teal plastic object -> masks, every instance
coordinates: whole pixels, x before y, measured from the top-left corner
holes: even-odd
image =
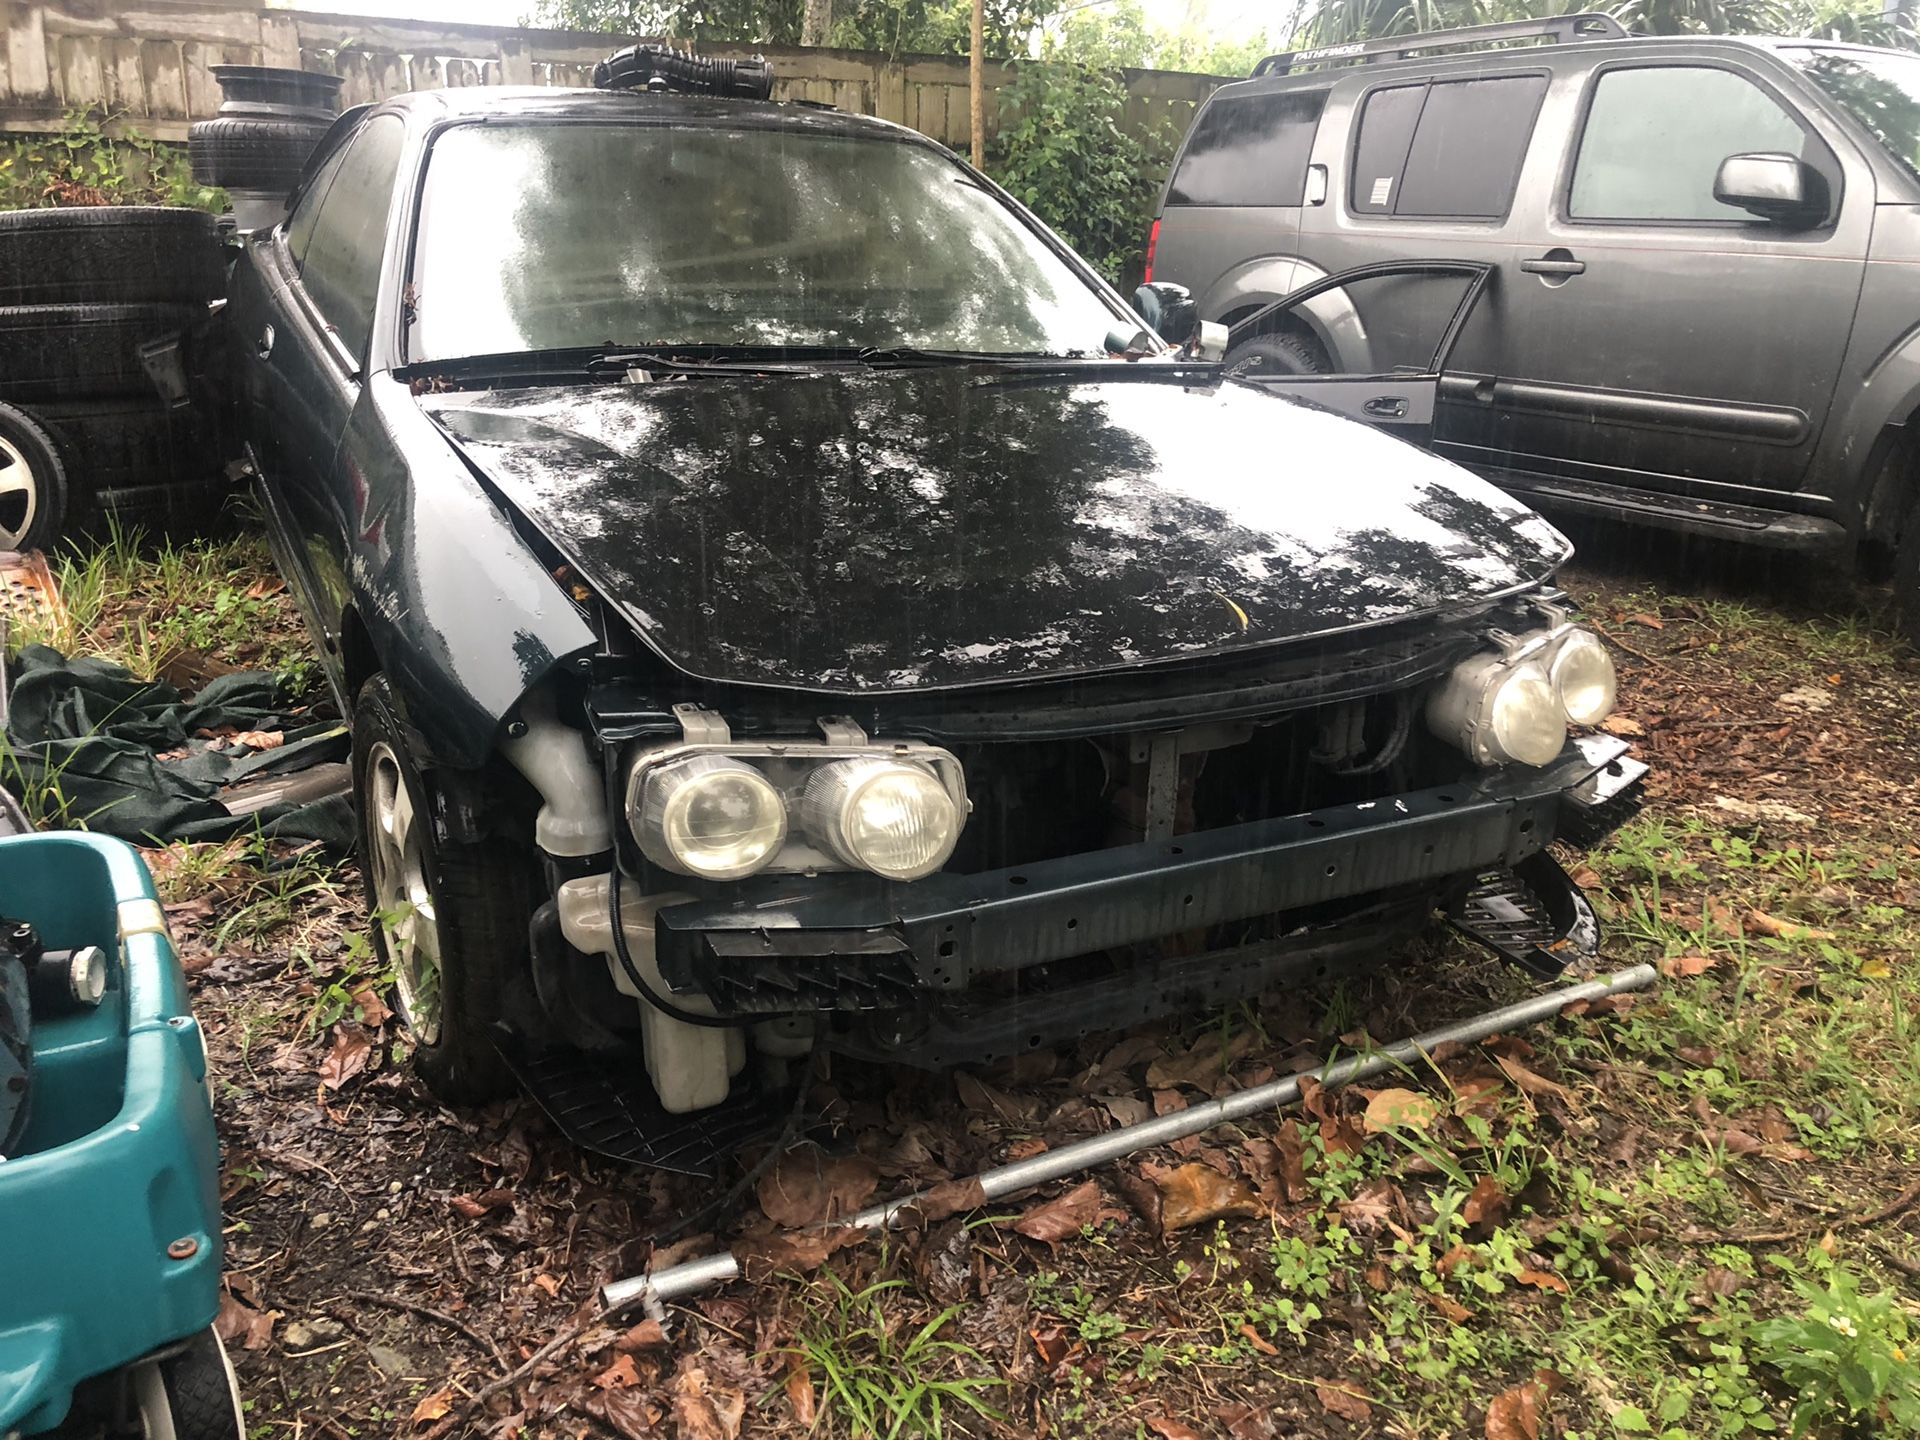
[[[30,1118],[18,1153],[0,1162],[0,1435],[44,1433],[68,1413],[75,1387],[206,1328],[218,1312],[221,1263],[217,1151],[203,1039],[191,1012],[183,974],[145,866],[132,848],[117,840],[77,832],[0,838],[0,915],[32,922],[49,948],[96,944],[117,960],[100,1007],[35,1022]]]

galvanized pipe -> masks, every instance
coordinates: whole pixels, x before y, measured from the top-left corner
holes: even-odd
[[[1360,1081],[1415,1061],[1444,1043],[1470,1043],[1551,1017],[1570,1003],[1647,988],[1658,978],[1653,966],[1642,964],[1587,982],[1561,988],[1424,1033],[1364,1055],[1357,1055],[1180,1111],[1122,1128],[981,1173],[979,1180],[984,1198],[989,1201],[1297,1100],[1302,1080],[1313,1077],[1329,1088]],[[723,1252],[670,1267],[656,1275],[640,1275],[609,1282],[601,1294],[609,1310],[623,1310],[638,1302],[650,1309],[738,1278],[740,1268],[731,1253]],[[924,1191],[867,1208],[840,1224],[866,1229],[884,1228],[924,1196]]]

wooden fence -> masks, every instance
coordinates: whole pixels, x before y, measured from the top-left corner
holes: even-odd
[[[343,104],[354,104],[409,90],[484,84],[585,85],[594,61],[631,40],[592,33],[439,24],[291,11],[248,0],[0,0],[0,132],[54,132],[72,108],[98,109],[156,139],[182,140],[191,121],[214,114],[220,94],[209,67],[223,62],[296,66],[343,75]],[[884,54],[818,48],[705,46],[701,52],[722,57],[764,53],[776,67],[776,98],[813,100],[903,123],[963,151],[970,142],[967,65],[960,57]],[[1167,127],[1177,134],[1221,78],[1175,72],[1126,71],[1127,125],[1141,134]],[[1005,83],[1005,67],[987,66],[988,87]]]

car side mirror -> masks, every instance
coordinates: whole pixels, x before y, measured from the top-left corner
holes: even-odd
[[[1163,340],[1175,346],[1184,346],[1193,336],[1199,322],[1197,306],[1186,287],[1170,282],[1152,282],[1138,287],[1133,296],[1133,307],[1149,327]]]
[[[1716,201],[1743,209],[1772,223],[1791,227],[1806,227],[1825,219],[1829,205],[1828,188],[1824,176],[1796,156],[1776,152],[1736,154],[1723,160],[1716,175],[1713,192]]]

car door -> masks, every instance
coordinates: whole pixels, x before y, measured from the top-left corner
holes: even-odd
[[[1238,336],[1258,333],[1278,318],[1324,311],[1330,298],[1341,314],[1368,317],[1375,330],[1352,332],[1344,349],[1354,367],[1321,374],[1266,373],[1254,365],[1228,367],[1238,381],[1327,408],[1424,447],[1432,443],[1438,392],[1460,338],[1478,308],[1495,268],[1487,262],[1436,259],[1391,261],[1354,267],[1303,287],[1244,320],[1228,334],[1229,350]]]
[[[1552,205],[1525,217],[1524,246],[1503,279],[1501,352],[1478,396],[1483,433],[1441,437],[1448,454],[1475,465],[1757,505],[1801,483],[1832,397],[1863,278],[1873,199],[1872,181],[1856,151],[1815,122],[1759,69],[1737,58],[1605,61],[1576,76],[1575,121]],[[1728,156],[1758,152],[1791,153],[1820,175],[1831,196],[1825,220],[1791,226],[1770,222],[1714,199],[1715,177]]]
[[[344,146],[330,176],[321,171],[274,242],[288,281],[272,295],[260,334],[246,338],[265,367],[265,426],[273,432],[262,478],[272,518],[289,558],[299,569],[326,645],[337,651],[339,623],[348,595],[345,559],[351,508],[337,492],[334,462],[341,438],[359,396],[405,127],[396,115],[374,115]]]

